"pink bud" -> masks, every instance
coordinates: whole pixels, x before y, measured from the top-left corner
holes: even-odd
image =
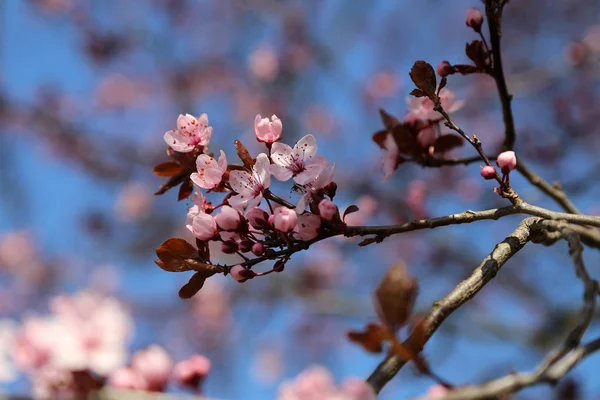
[[[260,114],[258,114],[255,119],[255,133],[258,141],[271,144],[280,139],[282,131],[282,123],[280,119],[275,115],[271,116],[271,121],[267,118],[262,118]]]
[[[220,229],[228,231],[236,230],[240,225],[240,214],[236,210],[229,206],[225,205],[221,209],[220,213],[215,217],[216,222]]]
[[[208,374],[211,368],[211,362],[207,357],[200,355],[192,355],[189,359],[178,362],[175,366],[173,372],[173,378],[178,384],[196,390],[202,381]]]
[[[273,212],[274,217],[273,221],[273,225],[276,230],[283,232],[289,232],[293,230],[298,220],[298,217],[295,210],[285,207],[279,207]]]
[[[470,8],[467,10],[466,17],[466,25],[472,28],[474,31],[479,33],[481,31],[481,27],[483,22],[483,16],[481,12],[477,9],[475,8]]]
[[[433,398],[443,397],[447,392],[448,394],[448,390],[447,388],[443,386],[438,384],[433,386],[429,388],[426,394],[430,397]]]
[[[514,151],[506,151],[501,153],[500,153],[497,159],[497,164],[502,170],[503,174],[507,174],[515,168],[517,164],[517,160]]]
[[[200,213],[192,217],[191,223],[186,226],[198,239],[203,240],[209,240],[213,238],[217,233],[217,225],[215,219],[210,215],[204,213]]]
[[[245,280],[252,279],[256,274],[251,270],[249,270],[244,267],[243,266],[238,264],[238,265],[233,266],[230,271],[231,276],[237,281],[241,283],[247,281]]]
[[[274,216],[273,214],[268,217],[268,225],[271,227],[275,226],[274,225],[275,214]]]
[[[438,65],[437,70],[437,74],[442,77],[446,77],[447,76],[455,73],[456,71],[454,67],[447,61],[443,61]]]
[[[337,207],[331,200],[327,199],[322,199],[318,206],[320,216],[324,219],[330,221],[337,215],[338,215],[338,209]]]
[[[240,241],[239,246],[239,248],[242,253],[245,253],[251,251],[252,247],[254,244],[255,243],[251,240],[246,238],[244,238]]]
[[[263,244],[261,243],[254,243],[251,250],[254,255],[258,256],[262,256],[264,253],[265,249]]]
[[[136,352],[132,359],[131,368],[139,373],[143,377],[147,384],[148,390],[153,391],[162,391],[167,384],[173,365],[171,358],[167,352],[162,347],[155,345],[151,345],[147,349]]]
[[[130,368],[122,367],[112,372],[109,377],[109,385],[113,387],[118,389],[131,390],[146,390],[147,386],[146,382],[143,376],[137,371]]]
[[[257,229],[263,229],[267,226],[268,222],[269,215],[263,210],[256,207],[251,209],[246,213],[246,217],[251,226]]]
[[[296,226],[293,230],[296,232],[295,237],[301,240],[306,241],[311,240],[317,237],[321,223],[321,218],[317,215],[307,212],[298,217],[298,221]]]
[[[495,179],[496,175],[496,171],[494,167],[492,166],[483,166],[481,170],[481,175],[484,179],[488,180]]]

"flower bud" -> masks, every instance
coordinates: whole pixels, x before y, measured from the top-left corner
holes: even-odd
[[[236,210],[229,206],[225,205],[221,209],[220,213],[215,217],[216,222],[219,228],[226,231],[232,231],[237,229],[240,225],[240,214]]]
[[[232,254],[238,251],[238,247],[237,243],[233,240],[227,240],[222,243],[221,247],[221,251],[226,254]]]
[[[268,226],[268,221],[269,215],[263,210],[257,207],[251,209],[246,213],[246,217],[251,226],[256,229],[263,229]]]
[[[240,241],[239,246],[239,250],[243,253],[245,253],[251,251],[252,247],[253,247],[254,243],[253,241],[247,238],[244,238]]]
[[[275,115],[272,116],[270,120],[267,118],[262,118],[260,114],[258,114],[255,119],[254,125],[256,137],[259,142],[263,142],[268,144],[272,144],[281,138],[282,128],[282,123],[280,119]]]
[[[121,367],[111,373],[108,379],[108,384],[113,387],[118,389],[131,390],[147,390],[148,386],[144,378],[138,371],[128,367]]]
[[[321,224],[321,218],[317,215],[310,213],[303,213],[298,219],[297,224],[294,229],[295,233],[295,237],[300,240],[307,241],[311,240],[317,237],[319,233],[319,229]]]
[[[189,359],[178,362],[175,366],[173,372],[173,380],[182,386],[197,390],[199,385],[210,371],[211,367],[211,362],[207,357],[200,355],[192,355]]]
[[[496,176],[496,171],[494,167],[492,166],[483,166],[481,170],[481,175],[484,179],[489,180],[494,179]]]
[[[147,384],[148,390],[161,392],[166,386],[173,367],[171,358],[165,349],[157,345],[152,345],[147,348],[136,352],[133,356],[131,364],[131,368],[139,373],[143,377]]]
[[[514,151],[506,151],[501,153],[500,153],[497,159],[496,163],[501,169],[503,174],[507,174],[515,168],[517,164],[517,160]]]
[[[241,283],[247,281],[245,280],[252,279],[256,274],[251,270],[247,269],[241,265],[237,265],[233,266],[230,271],[232,278]]]
[[[481,32],[481,28],[483,21],[483,17],[482,12],[475,8],[470,8],[467,10],[466,17],[466,25],[470,27],[476,32]]]
[[[281,272],[283,271],[285,266],[285,262],[281,260],[279,260],[274,264],[273,269],[276,272]]]
[[[261,243],[254,243],[251,249],[252,253],[258,257],[263,255],[265,250],[264,245]]]
[[[442,61],[438,66],[436,71],[439,76],[444,77],[455,73],[456,71],[454,67],[447,61]]]
[[[298,217],[295,210],[285,207],[278,207],[274,212],[273,225],[275,229],[281,232],[289,232],[293,230],[298,220]]]
[[[338,208],[331,200],[327,199],[322,199],[318,206],[320,216],[325,220],[330,221],[337,215],[338,215]]]

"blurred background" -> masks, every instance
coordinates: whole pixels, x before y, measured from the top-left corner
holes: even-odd
[[[427,169],[413,164],[402,164],[390,182],[382,184],[381,151],[370,137],[380,127],[379,106],[402,118],[407,109],[405,98],[413,87],[407,75],[414,61],[465,63],[464,44],[478,38],[464,24],[467,7],[484,8],[477,0],[382,0],[367,2],[336,0],[149,0],[144,2],[56,0],[5,0],[0,3],[0,314],[5,332],[16,329],[30,316],[49,314],[49,301],[57,295],[93,291],[116,297],[135,325],[126,343],[129,354],[156,342],[178,360],[195,353],[206,355],[213,364],[204,386],[206,395],[219,399],[275,399],[279,385],[312,365],[323,365],[340,381],[349,376],[367,377],[383,357],[366,353],[346,340],[346,333],[376,319],[370,296],[390,265],[402,261],[421,284],[416,310],[424,312],[463,279],[521,221],[519,216],[399,235],[376,245],[357,248],[358,240],[330,239],[293,258],[284,272],[239,284],[228,277],[214,276],[194,299],[183,301],[176,294],[190,276],[163,272],[154,263],[154,249],[170,236],[192,239],[184,224],[189,200],[178,203],[175,191],[153,196],[163,180],[152,175],[152,166],[167,159],[163,133],[174,127],[178,113],[207,114],[214,130],[211,151],[233,153],[233,139],[240,139],[254,156],[264,148],[254,140],[254,116],[275,114],[283,120],[284,142],[291,144],[308,132],[316,136],[320,154],[337,163],[338,205],[358,204],[362,211],[351,215],[353,224],[378,225],[506,205],[479,176],[479,165]],[[598,175],[600,143],[600,3],[594,0],[521,1],[507,5],[503,26],[504,61],[517,124],[516,154],[547,180],[559,182],[584,213],[600,215]],[[481,382],[517,370],[530,370],[564,336],[579,313],[582,292],[563,242],[549,248],[529,244],[477,297],[447,320],[423,352],[436,373],[454,384]],[[452,75],[448,84],[466,104],[454,117],[465,131],[477,133],[489,154],[500,149],[504,132],[495,85],[491,77]],[[558,388],[533,388],[515,396],[520,399],[600,398],[600,356],[594,356],[575,369]],[[10,342],[0,340],[0,388],[7,394],[29,394],[33,383],[12,363]],[[409,365],[382,391],[381,399],[398,399],[423,393],[434,383]],[[527,202],[559,210],[515,172],[511,183]],[[592,248],[584,252],[590,273],[598,279],[600,257]],[[453,156],[473,156],[472,148],[454,150]],[[589,329],[589,338],[600,333],[597,322]]]

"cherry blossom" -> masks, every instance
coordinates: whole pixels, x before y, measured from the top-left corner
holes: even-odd
[[[246,208],[252,208],[256,206],[261,202],[263,195],[263,191],[269,187],[271,183],[271,178],[269,170],[270,161],[267,155],[261,152],[258,156],[251,172],[236,170],[232,171],[229,176],[229,181],[234,191],[238,194],[229,199],[229,204],[234,208],[240,211]]]
[[[279,207],[274,210],[274,214],[273,225],[275,229],[281,232],[288,232],[292,231],[298,221],[298,217],[295,211],[289,208],[285,207]]]
[[[386,152],[383,159],[383,169],[384,175],[383,182],[387,182],[392,176],[396,169],[397,169],[400,158],[398,145],[391,134],[387,134],[384,143],[385,150]]]
[[[331,200],[327,199],[324,199],[319,202],[318,207],[320,216],[324,219],[329,221],[333,219],[338,213],[338,209],[337,207]]]
[[[199,386],[202,381],[211,370],[211,361],[206,357],[202,355],[193,355],[189,358],[181,361],[176,364],[173,370],[173,378],[179,385],[195,389]]]
[[[186,226],[194,235],[197,238],[201,240],[209,240],[215,237],[218,231],[217,224],[215,218],[203,212],[196,212],[198,206],[193,206],[188,213],[188,222]]]
[[[156,391],[162,391],[166,385],[168,381],[173,367],[173,363],[171,358],[164,348],[157,345],[152,345],[147,348],[136,352],[133,356],[131,364],[131,368],[142,376],[147,385],[147,390]]]
[[[109,385],[113,387],[118,389],[131,390],[147,390],[148,386],[146,381],[140,372],[132,368],[128,367],[121,367],[111,373],[108,379]]]
[[[200,187],[206,189],[211,189],[218,185],[221,181],[223,176],[227,169],[227,160],[224,152],[221,149],[218,161],[217,161],[212,157],[202,153],[196,160],[197,173],[192,173],[190,177],[193,182]]]
[[[283,143],[274,143],[271,150],[271,158],[274,164],[270,165],[270,171],[277,180],[286,181],[293,177],[294,181],[300,185],[305,185],[316,179],[318,175],[323,169],[330,165],[325,158],[321,156],[315,156],[317,149],[315,137],[309,134],[300,139],[296,144],[293,149],[288,145]]]
[[[300,240],[307,241],[314,239],[318,236],[318,231],[320,227],[321,223],[321,218],[317,215],[310,213],[306,212],[298,217],[298,221],[296,226],[294,229],[295,233],[295,237]]]
[[[246,280],[251,279],[255,276],[255,273],[251,270],[247,269],[241,265],[237,265],[233,266],[230,271],[230,276],[231,274],[232,278],[241,283],[245,282]]]
[[[336,164],[334,163],[329,169],[329,163],[326,159],[322,169],[313,181],[305,185],[300,186],[299,190],[304,192],[304,195],[299,200],[296,207],[296,213],[301,214],[305,209],[307,204],[309,204],[314,196],[332,182]]]
[[[493,179],[496,177],[496,169],[492,166],[483,166],[481,170],[481,175],[484,179],[488,180]]]
[[[282,128],[282,123],[280,119],[275,115],[272,116],[270,122],[268,118],[262,118],[260,114],[258,114],[255,119],[254,127],[256,136],[258,141],[270,144],[275,142],[281,138]]]
[[[164,135],[164,140],[173,150],[184,153],[190,152],[198,145],[203,146],[207,146],[212,136],[212,127],[208,126],[208,117],[206,113],[197,118],[189,114],[184,115],[180,114],[177,120],[177,125],[178,129],[167,131]]]
[[[470,8],[467,10],[466,17],[466,25],[472,28],[475,32],[479,32],[481,31],[481,27],[484,19],[482,14],[481,11],[475,8]]]
[[[504,174],[506,174],[513,170],[517,164],[517,160],[514,151],[506,151],[499,154],[497,160],[497,164],[501,169]]]
[[[227,231],[235,230],[239,228],[241,220],[240,219],[240,214],[236,210],[229,206],[226,205],[222,207],[220,212],[215,218],[217,224],[220,229]]]
[[[257,207],[251,209],[246,213],[246,217],[251,226],[256,229],[263,229],[267,226],[268,222],[269,215],[263,210]]]
[[[406,100],[409,107],[409,114],[407,118],[414,117],[423,120],[437,120],[442,116],[436,111],[434,111],[434,104],[432,100],[427,97],[418,97],[420,98],[409,96]],[[457,111],[463,107],[465,101],[457,101],[455,92],[451,89],[445,88],[440,91],[440,99],[441,105],[446,112],[450,114]]]

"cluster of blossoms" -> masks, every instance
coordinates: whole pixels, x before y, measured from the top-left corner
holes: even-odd
[[[213,266],[208,251],[208,242],[219,242],[223,253],[238,254],[243,261],[239,264],[231,266],[217,266],[219,272],[230,273],[232,277],[241,282],[258,275],[249,268],[264,259],[275,260],[273,269],[264,273],[282,271],[291,254],[291,250],[307,246],[309,242],[337,231],[343,225],[337,206],[332,202],[337,187],[333,180],[335,166],[322,156],[317,155],[316,139],[310,134],[303,137],[293,146],[280,142],[283,128],[281,120],[274,115],[270,118],[255,117],[254,128],[257,141],[265,144],[267,151],[252,158],[244,146],[237,140],[235,146],[242,165],[231,164],[224,151],[220,150],[218,158],[207,151],[212,133],[206,113],[196,119],[189,114],[178,116],[178,129],[165,132],[164,141],[170,146],[169,153],[174,161],[154,167],[159,176],[168,176],[172,178],[157,194],[161,193],[181,182],[180,199],[186,198],[195,191],[192,197],[193,205],[188,211],[186,226],[196,239],[200,260]],[[273,179],[283,182],[292,181],[292,190],[298,198],[291,203],[274,194],[271,190]],[[214,206],[204,195],[211,192],[224,194],[223,200]],[[158,263],[164,269],[165,263]]]
[[[163,348],[153,345],[134,354],[129,367],[124,367],[129,356],[127,347],[132,330],[131,316],[117,299],[90,292],[81,292],[71,296],[57,296],[50,301],[50,315],[27,317],[11,336],[10,356],[15,368],[25,373],[32,383],[35,398],[74,398],[102,388],[106,384],[116,388],[163,392],[170,379],[179,385],[196,390],[210,369],[210,361],[203,356],[197,355],[173,365],[173,361]]]

